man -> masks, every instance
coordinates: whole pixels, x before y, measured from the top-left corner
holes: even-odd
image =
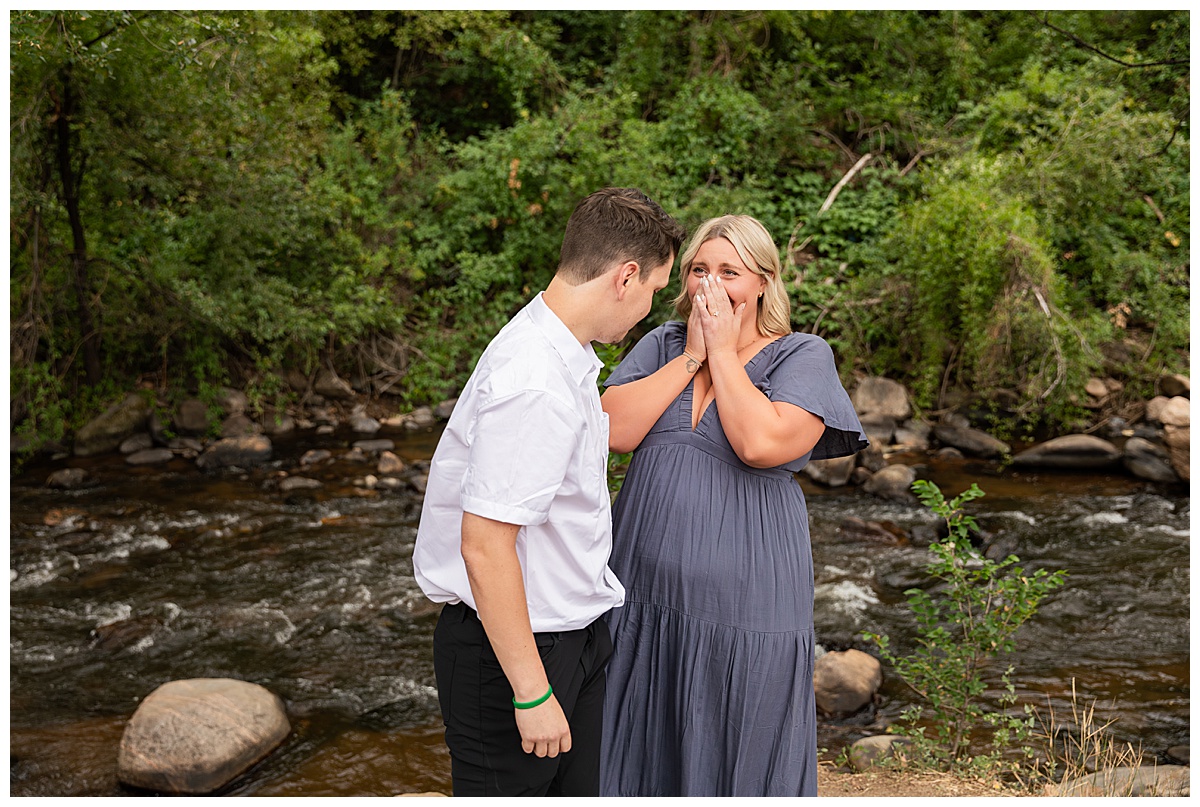
[[[649,312],[653,294],[665,287],[684,232],[659,206],[636,189],[607,188],[592,194],[578,204],[567,224],[557,270],[549,286],[512,319],[486,348],[459,398],[434,455],[413,558],[415,576],[428,598],[445,604],[433,638],[435,671],[451,760],[454,795],[598,795],[601,716],[610,639],[602,614],[624,602],[624,589],[607,565],[612,543],[607,483],[608,423],[600,407],[596,381],[601,365],[590,342],[617,342]]]

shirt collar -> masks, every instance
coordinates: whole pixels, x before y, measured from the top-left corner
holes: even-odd
[[[590,342],[585,345],[581,344],[571,331],[543,300],[543,292],[539,292],[526,308],[535,325],[541,330],[563,360],[576,383],[582,384],[590,377],[597,375],[602,365]]]

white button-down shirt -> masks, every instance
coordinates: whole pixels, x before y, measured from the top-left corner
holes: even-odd
[[[607,565],[611,550],[610,498],[607,486],[608,416],[601,410],[596,382],[601,365],[590,344],[584,347],[538,295],[501,330],[484,352],[460,396],[434,453],[413,558],[415,577],[425,594],[435,602],[475,604],[461,553],[461,521],[464,512],[520,526],[516,547],[522,569],[531,624],[534,633],[580,629],[624,601],[624,588]]]

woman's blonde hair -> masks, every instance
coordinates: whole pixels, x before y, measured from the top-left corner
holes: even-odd
[[[757,219],[746,215],[727,215],[706,221],[698,228],[681,255],[680,264],[681,292],[674,302],[676,313],[686,322],[691,315],[692,300],[687,291],[687,279],[696,254],[704,243],[715,238],[725,238],[732,244],[742,261],[756,274],[766,280],[762,297],[758,299],[756,324],[759,335],[772,336],[791,333],[790,302],[781,277],[781,266],[778,250],[769,232]]]

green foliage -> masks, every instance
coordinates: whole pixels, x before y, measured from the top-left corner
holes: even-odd
[[[911,486],[922,502],[947,523],[948,536],[930,547],[934,558],[926,569],[940,585],[932,593],[916,588],[904,592],[917,625],[917,647],[909,656],[894,652],[887,635],[865,634],[902,679],[924,702],[906,711],[899,732],[918,740],[918,749],[947,766],[972,762],[966,757],[975,733],[981,723],[993,727],[991,753],[980,755],[976,764],[994,764],[1012,743],[1023,740],[1033,724],[1030,716],[1012,718],[1007,709],[1015,704],[1011,665],[1000,676],[999,711],[986,712],[982,701],[986,691],[984,672],[995,657],[1014,650],[1016,630],[1034,615],[1045,596],[1064,582],[1066,572],[1038,570],[1030,574],[1016,564],[1020,561],[1014,554],[997,563],[972,549],[968,533],[979,529],[973,517],[962,511],[963,505],[985,495],[976,484],[948,502],[935,484],[920,479]],[[933,736],[926,735],[926,727],[918,724],[927,713],[933,721]]]
[[[640,186],[689,228],[714,215],[743,211],[762,219],[783,249],[796,326],[825,335],[849,369],[915,381],[927,407],[956,388],[973,390],[986,406],[1017,392],[1016,413],[1027,420],[1067,421],[1106,340],[1127,339],[1145,362],[1120,369],[1128,390],[1150,390],[1161,370],[1186,368],[1189,339],[1188,14],[1179,11],[1023,12],[373,10],[369,11],[14,11],[10,13],[10,297],[12,422],[51,435],[100,376],[119,387],[150,379],[175,398],[209,384],[249,385],[261,401],[281,400],[280,373],[327,364],[400,395],[404,407],[452,394],[489,338],[554,272],[564,224],[578,199],[604,185]],[[874,157],[819,214],[830,189],[867,151]],[[669,318],[672,290],[657,297],[647,326]],[[1078,47],[1075,35],[1136,69]],[[74,192],[64,186],[60,145],[65,146]]]

